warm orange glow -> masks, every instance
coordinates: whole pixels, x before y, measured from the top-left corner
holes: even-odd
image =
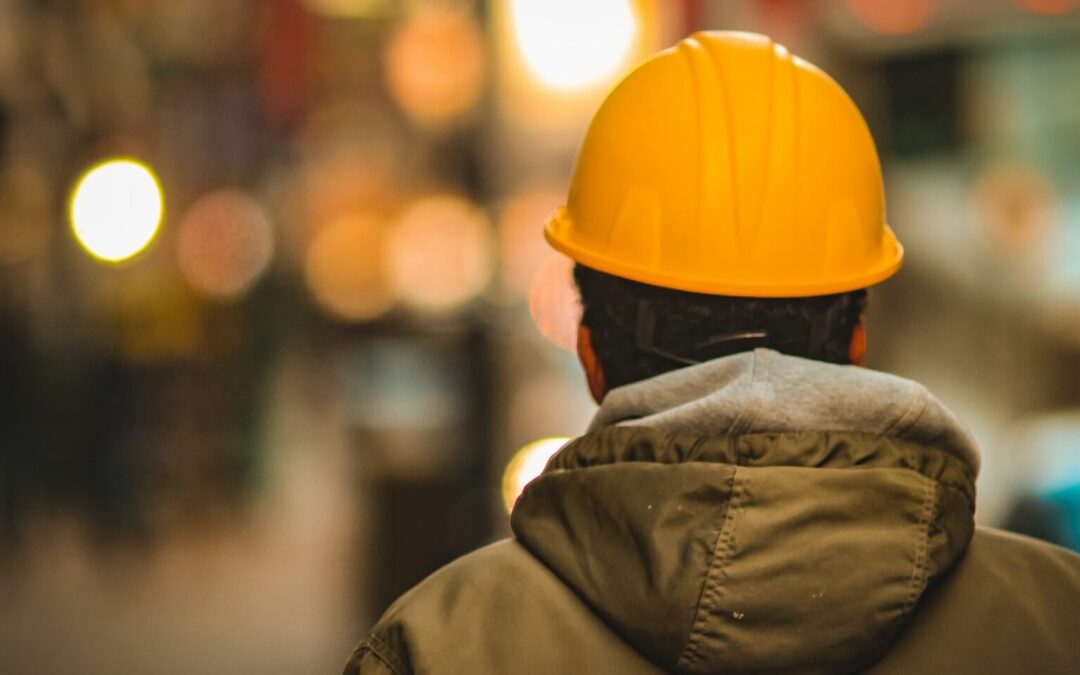
[[[430,124],[444,123],[472,108],[480,97],[484,82],[485,66],[483,38],[475,20],[463,11],[431,8],[422,11],[402,25],[389,42],[385,59],[386,75],[390,91],[396,100],[408,114],[421,123]]]
[[[327,225],[317,234],[307,254],[305,270],[308,285],[313,295],[320,305],[338,318],[350,321],[371,320],[389,311],[393,305],[393,298],[387,281],[382,257],[383,229],[382,224],[373,219],[359,216],[346,216]]]
[[[201,197],[189,208],[179,227],[177,238],[178,265],[187,283],[195,290],[212,298],[231,299],[242,295],[248,291],[268,267],[272,257],[274,245],[271,227],[261,205],[249,196],[235,191],[221,191]]]
[[[451,195],[440,195],[420,200],[405,212],[390,235],[388,254],[389,267],[394,289],[403,302],[419,310],[439,312],[453,310],[466,302],[484,289],[492,276],[494,264],[490,225],[483,211],[463,198]]]
[[[1035,13],[1049,15],[1062,15],[1070,12],[1080,6],[1080,0],[1017,0],[1017,4],[1023,8]]]
[[[849,8],[856,18],[870,29],[883,34],[896,35],[910,34],[918,31],[927,24],[933,12],[934,0],[848,0]]]
[[[542,262],[550,252],[543,236],[543,228],[548,218],[565,201],[565,191],[549,187],[534,187],[514,195],[503,207],[498,221],[502,284],[509,293],[517,298],[527,297],[533,279]]]
[[[573,262],[569,258],[551,251],[534,276],[529,297],[530,312],[535,324],[542,335],[557,346],[571,352],[576,352],[577,333],[580,320],[580,300],[573,278]]]

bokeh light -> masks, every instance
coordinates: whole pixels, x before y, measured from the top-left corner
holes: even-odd
[[[188,284],[195,290],[209,297],[225,300],[236,298],[246,293],[266,270],[272,258],[274,247],[273,233],[268,219],[261,205],[255,199],[236,191],[226,190],[208,194],[196,201],[188,210],[180,224],[177,236],[177,252],[179,268]]]
[[[857,19],[869,28],[880,33],[890,35],[903,35],[917,32],[927,24],[933,12],[934,0],[848,0],[849,9]]]
[[[517,451],[508,464],[503,475],[502,486],[502,495],[505,507],[508,513],[512,511],[514,504],[528,483],[541,474],[550,458],[570,440],[568,437],[551,437],[529,443]]]
[[[639,32],[639,18],[633,0],[591,0],[585,3],[578,0],[511,0],[512,21],[515,35],[525,62],[535,77],[549,87],[565,90],[581,89],[605,80],[623,69],[632,53]]]
[[[1035,13],[1054,16],[1068,13],[1080,6],[1080,0],[1016,0],[1018,5],[1023,8]]]
[[[534,276],[529,295],[529,307],[531,316],[539,332],[547,339],[557,346],[567,351],[575,352],[581,311],[579,295],[573,280],[573,261],[569,258],[551,251],[540,266]]]
[[[75,236],[86,251],[99,260],[110,262],[121,262],[134,256],[146,248],[158,232],[163,212],[163,196],[158,180],[147,166],[131,159],[113,159],[93,167],[77,183],[70,205],[70,217]]]
[[[565,191],[547,186],[534,186],[522,190],[514,195],[506,202],[499,215],[498,224],[502,285],[513,298],[527,298],[533,278],[550,250],[543,238],[543,227],[547,219],[565,201]]]
[[[393,297],[388,284],[382,257],[384,227],[380,221],[366,216],[350,215],[331,222],[319,231],[308,250],[305,267],[307,284],[316,301],[335,317],[348,321],[372,320],[388,312],[393,306]]]
[[[371,105],[345,103],[318,109],[308,119],[302,130],[303,159],[299,178],[289,181],[289,186],[297,189],[301,213],[284,233],[285,246],[291,251],[306,250],[315,228],[348,214],[364,212],[382,216],[391,213],[400,203],[404,180],[402,176],[406,141],[387,112]]]
[[[433,125],[447,122],[472,108],[479,99],[484,83],[485,65],[483,37],[476,21],[465,12],[442,8],[429,8],[412,17],[399,28],[388,44],[385,60],[385,72],[389,88],[394,98],[409,115],[420,123]]]
[[[408,208],[391,232],[387,254],[393,287],[399,298],[407,305],[423,311],[442,312],[456,309],[484,290],[494,271],[494,260],[491,227],[485,214],[480,208],[460,196],[446,194],[423,198]]]
[[[1049,178],[1035,167],[1021,164],[1004,164],[990,167],[979,174],[974,182],[970,196],[981,234],[1001,255],[1012,258],[1023,258],[1039,251],[1054,226],[1057,198],[1053,185]]]

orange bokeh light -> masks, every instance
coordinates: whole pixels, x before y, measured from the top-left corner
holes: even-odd
[[[380,221],[364,216],[350,215],[331,222],[318,232],[308,251],[305,268],[308,286],[318,303],[336,317],[349,321],[359,321],[375,319],[389,311],[394,304],[385,270],[382,252],[384,229]]]
[[[934,8],[934,0],[848,0],[848,5],[852,13],[858,20],[869,28],[877,32],[890,35],[903,35],[917,32],[928,23]]]
[[[221,191],[206,195],[195,202],[188,210],[180,224],[177,236],[177,255],[178,265],[185,280],[193,289],[209,297],[226,300],[240,296],[250,289],[267,268],[273,255],[274,243],[270,224],[260,204],[249,196],[235,191]]]
[[[385,57],[385,74],[390,91],[395,99],[410,116],[420,123],[436,125],[447,122],[467,111],[475,105],[482,92],[486,70],[483,37],[475,20],[465,12],[442,8],[427,8],[405,22],[390,39]]]
[[[1062,15],[1070,12],[1080,6],[1080,0],[1016,0],[1018,5],[1023,8],[1035,13],[1049,15]]]
[[[543,229],[547,219],[565,200],[565,191],[549,187],[532,187],[517,193],[508,200],[501,211],[498,222],[502,286],[515,298],[527,298],[535,274],[550,251],[543,237]]]

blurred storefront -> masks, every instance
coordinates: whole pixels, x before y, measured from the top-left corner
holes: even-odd
[[[169,2],[0,0],[0,530],[0,673],[335,672],[363,631],[392,598],[449,559],[509,533],[506,512],[521,484],[565,438],[582,432],[594,409],[573,356],[575,298],[566,261],[548,251],[540,233],[545,218],[562,200],[583,128],[605,92],[634,63],[696,29],[762,30],[835,74],[866,114],[883,157],[890,223],[908,247],[906,270],[872,295],[870,366],[921,380],[968,422],[985,451],[977,518],[1076,546],[1080,525],[1080,164],[1080,2],[1069,0],[588,0],[250,0]]]

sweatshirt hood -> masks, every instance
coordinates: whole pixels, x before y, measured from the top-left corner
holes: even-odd
[[[609,392],[587,433],[564,447],[520,498],[511,517],[514,534],[612,628],[659,667],[682,673],[852,673],[880,657],[931,581],[948,569],[969,543],[973,530],[974,479],[979,468],[976,444],[952,414],[918,383],[865,369],[832,365],[758,349],[672,372]]]

